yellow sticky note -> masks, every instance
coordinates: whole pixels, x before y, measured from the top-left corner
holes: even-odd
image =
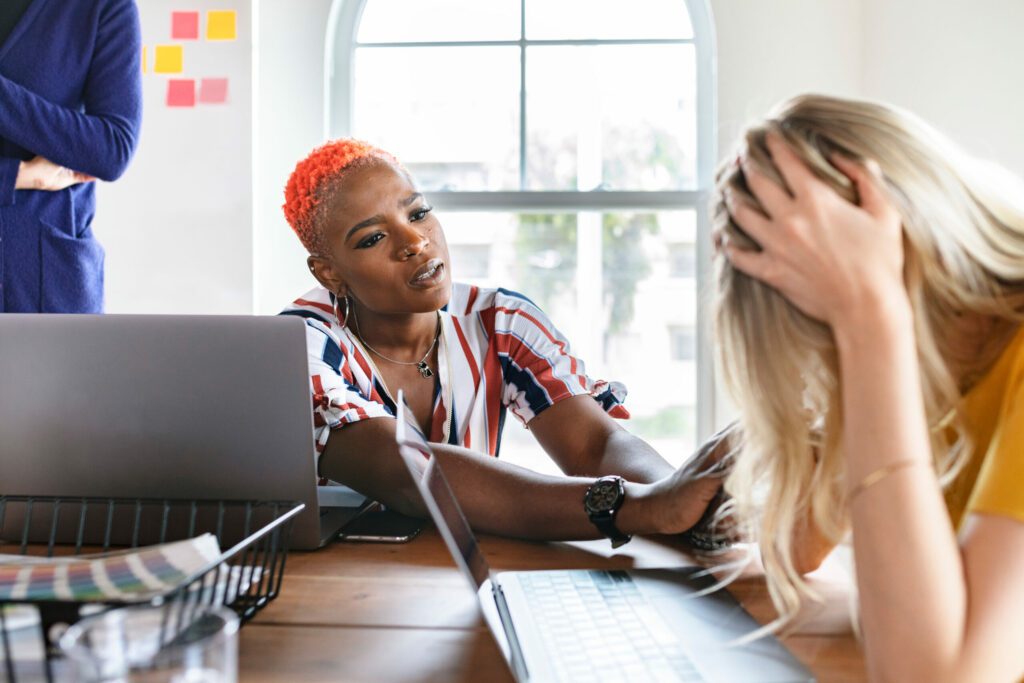
[[[155,48],[155,58],[154,73],[183,73],[183,47],[179,45],[157,45]]]
[[[236,11],[232,10],[225,10],[221,11],[207,11],[206,39],[212,41],[229,41],[237,39],[236,18]]]
[[[147,50],[144,45],[141,50],[141,65],[143,74],[148,73],[147,54]]]

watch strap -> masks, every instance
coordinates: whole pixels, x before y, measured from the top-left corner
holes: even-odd
[[[590,518],[595,527],[605,536],[611,540],[612,548],[617,548],[627,543],[631,540],[632,536],[622,532],[617,528],[613,514],[606,513],[601,515],[592,515]]]

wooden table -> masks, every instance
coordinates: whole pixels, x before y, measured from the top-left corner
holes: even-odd
[[[512,682],[512,677],[481,616],[475,596],[457,570],[435,529],[429,528],[407,545],[336,543],[317,552],[289,554],[281,595],[240,632],[240,680],[246,682],[279,681],[424,682]],[[693,565],[679,544],[637,538],[613,554],[607,541],[564,543],[534,543],[484,536],[480,542],[493,570],[589,568],[616,569]],[[828,564],[813,575],[815,587],[827,595],[826,606],[817,609],[785,643],[824,682],[865,681],[863,660],[856,641],[849,631],[845,572]],[[755,573],[733,582],[730,590],[762,624],[774,615],[762,578]]]

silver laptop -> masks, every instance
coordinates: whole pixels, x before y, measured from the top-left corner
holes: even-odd
[[[0,494],[33,495],[301,501],[307,506],[293,526],[292,548],[313,549],[329,541],[360,505],[363,498],[351,490],[326,489],[336,507],[318,505],[305,328],[300,318],[281,316],[60,315],[0,314]]]
[[[476,591],[484,613],[517,681],[690,681],[779,683],[814,681],[814,677],[774,638],[766,637],[742,646],[730,644],[760,626],[725,590],[699,595],[715,581],[699,568],[611,571],[580,570],[491,572],[438,463],[400,393],[397,437],[403,461],[412,475],[432,517],[458,567]]]

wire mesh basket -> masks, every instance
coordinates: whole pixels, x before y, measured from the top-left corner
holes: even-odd
[[[243,625],[280,593],[292,523],[305,506],[297,502],[265,501],[230,501],[60,497],[0,495],[0,554],[54,558],[132,549],[190,539],[209,532],[216,537],[220,556],[163,593],[142,600],[107,598],[85,602],[68,599],[10,599],[0,596],[0,673],[8,683],[60,680],[60,655],[56,642],[67,626],[90,614],[126,604],[150,604],[163,607],[160,641],[165,643],[184,630],[206,606],[224,605],[236,611]]]

